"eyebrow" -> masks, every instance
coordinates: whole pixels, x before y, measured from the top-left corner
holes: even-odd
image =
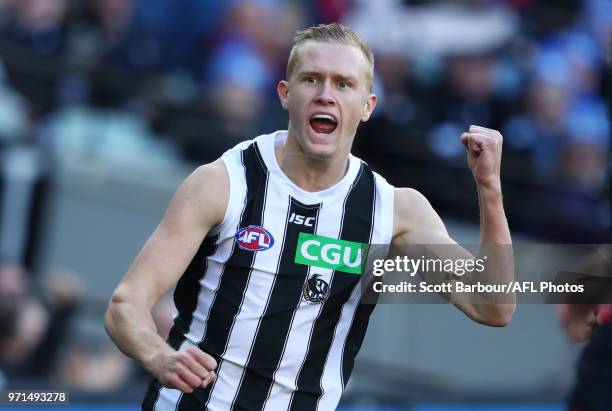
[[[358,82],[358,80],[355,76],[351,75],[338,73],[335,73],[331,75],[335,79],[346,80],[354,82]],[[298,72],[297,75],[302,78],[308,76],[321,77],[325,76],[320,72],[316,71],[305,71],[303,72]]]

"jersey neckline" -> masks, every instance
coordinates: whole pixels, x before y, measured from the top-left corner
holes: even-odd
[[[343,198],[348,189],[357,176],[360,166],[360,161],[349,152],[349,163],[348,170],[342,178],[332,186],[321,191],[311,192],[304,190],[291,181],[281,168],[276,158],[275,149],[276,146],[283,143],[287,138],[288,134],[287,130],[280,130],[273,133],[257,137],[255,140],[260,148],[261,155],[270,173],[279,178],[283,186],[287,188],[290,194],[297,199],[306,198],[310,201],[314,201],[321,202],[341,195]]]

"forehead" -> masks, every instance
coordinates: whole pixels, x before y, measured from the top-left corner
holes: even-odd
[[[354,45],[341,43],[314,41],[307,41],[297,48],[297,59],[295,72],[318,72],[331,73],[351,77],[366,76],[370,69],[369,62],[361,49]]]

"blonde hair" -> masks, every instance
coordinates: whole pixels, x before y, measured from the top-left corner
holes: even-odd
[[[362,39],[353,31],[349,28],[338,23],[332,23],[330,24],[322,24],[305,29],[297,32],[289,55],[286,72],[286,78],[289,79],[297,63],[297,52],[300,46],[309,41],[316,41],[332,43],[338,43],[356,46],[361,50],[369,63],[370,69],[367,73],[369,88],[371,91],[374,62],[374,56],[372,52]]]

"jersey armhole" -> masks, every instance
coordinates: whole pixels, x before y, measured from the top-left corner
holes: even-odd
[[[380,221],[381,233],[380,240],[381,244],[385,244],[390,245],[393,237],[394,224],[395,212],[394,214],[395,187],[390,184],[382,177],[378,175],[375,175],[377,183],[376,185],[380,199],[381,212],[380,213]]]
[[[208,235],[216,235],[220,233],[233,218],[232,218],[238,208],[234,206],[236,202],[240,197],[240,180],[235,165],[235,160],[232,156],[232,152],[228,150],[221,158],[228,174],[229,186],[229,195],[228,200],[222,221],[218,224],[211,228]]]

